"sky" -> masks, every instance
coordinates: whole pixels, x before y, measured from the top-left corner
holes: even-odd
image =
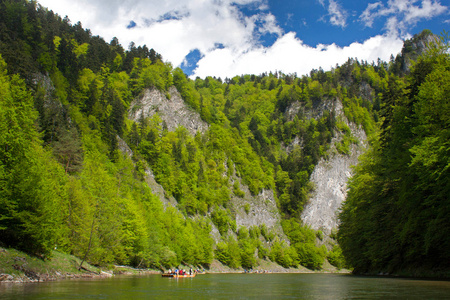
[[[370,62],[380,60],[389,61],[391,55],[398,55],[405,40],[427,28],[437,35],[450,28],[450,6],[448,0],[375,0],[371,1],[351,0],[163,0],[38,0],[38,3],[63,17],[67,16],[73,25],[79,22],[94,35],[98,35],[108,42],[115,36],[126,50],[132,42],[152,48],[175,67],[181,67],[191,78],[211,76],[229,78],[238,75],[280,71],[286,74],[308,75],[311,70],[321,68],[326,71],[352,58]]]

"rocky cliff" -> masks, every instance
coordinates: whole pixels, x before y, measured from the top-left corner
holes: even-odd
[[[128,117],[137,122],[141,116],[145,117],[151,117],[157,113],[166,124],[169,131],[174,131],[179,126],[183,126],[193,135],[198,133],[203,134],[208,130],[209,125],[203,121],[198,113],[185,104],[179,93],[175,87],[171,87],[167,94],[155,89],[147,89],[137,98],[133,101],[130,107]],[[239,184],[240,190],[244,192],[244,197],[232,196],[231,201],[231,209],[235,217],[237,229],[241,226],[249,227],[265,224],[267,228],[279,236],[284,237],[283,231],[281,225],[281,217],[277,207],[274,191],[270,190],[264,190],[258,195],[252,195],[247,185],[241,183],[241,179],[235,173],[232,177],[232,184],[237,181]],[[169,205],[176,206],[177,202],[173,197],[167,197],[163,187],[157,183],[151,169],[146,169],[146,181],[154,193],[159,197],[165,206]],[[126,145],[122,140],[119,140],[119,145],[122,151],[129,154],[131,150]],[[212,234],[217,242],[221,239],[214,225]]]
[[[331,231],[338,226],[337,214],[342,203],[345,200],[347,191],[347,181],[351,176],[352,173],[351,166],[356,165],[358,161],[358,157],[364,150],[366,146],[366,135],[363,129],[348,121],[343,112],[342,102],[338,98],[330,103],[321,106],[325,109],[329,109],[335,112],[337,118],[345,122],[351,131],[351,135],[357,139],[357,143],[351,144],[349,154],[343,154],[336,152],[336,146],[344,136],[339,131],[332,140],[332,145],[330,149],[328,158],[321,158],[311,175],[310,181],[314,184],[315,189],[303,211],[301,217],[304,223],[310,225],[313,229],[323,231],[326,235],[330,235]]]
[[[137,122],[141,116],[147,117],[151,117],[157,113],[166,124],[169,131],[174,131],[179,126],[184,126],[193,136],[198,132],[203,133],[209,128],[208,124],[202,120],[199,114],[192,109],[184,102],[176,88],[173,85],[166,94],[156,89],[147,89],[137,98],[131,103],[128,117]]]
[[[289,120],[300,111],[308,118],[320,118],[324,111],[334,111],[336,118],[344,122],[351,129],[351,134],[359,142],[350,146],[349,154],[341,154],[336,149],[336,145],[343,139],[343,134],[338,131],[334,136],[328,157],[322,158],[316,166],[309,180],[314,183],[315,189],[303,211],[301,217],[304,223],[316,230],[321,230],[327,235],[331,234],[332,229],[337,227],[337,213],[346,196],[347,182],[351,175],[351,166],[357,164],[358,157],[364,149],[366,144],[366,136],[364,130],[349,122],[343,112],[342,102],[336,98],[334,99],[324,99],[315,103],[311,109],[306,109],[299,103],[293,103],[286,112],[286,116]],[[132,102],[128,117],[136,121],[142,116],[150,117],[157,113],[166,124],[169,131],[173,131],[179,126],[185,127],[191,134],[204,133],[208,128],[208,124],[201,120],[200,115],[185,104],[175,87],[171,87],[167,94],[155,89],[146,89],[142,95]],[[247,186],[243,185],[237,175],[232,175],[232,182],[238,181],[241,190],[246,194],[242,197],[232,196],[231,204],[237,227],[242,226],[250,227],[254,225],[258,226],[264,224],[276,233],[282,236],[281,219],[276,203],[276,198],[273,190],[264,190],[258,195],[252,196]],[[168,199],[162,187],[155,180],[150,168],[147,172],[147,182],[154,192],[158,195],[165,205],[171,205],[176,206],[176,199]],[[291,145],[286,145],[285,149],[288,153],[296,144],[301,146],[302,138],[297,136]]]
[[[427,30],[423,30],[420,34],[416,34],[412,39],[405,41],[404,46],[401,53],[403,55],[397,57],[397,59],[400,63],[401,69],[403,73],[409,73],[412,66],[419,56],[423,54],[428,48],[439,41],[439,37]]]

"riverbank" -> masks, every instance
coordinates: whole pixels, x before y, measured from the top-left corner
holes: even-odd
[[[15,249],[0,248],[0,283],[5,282],[14,282],[18,283],[25,282],[31,282],[52,281],[66,279],[99,278],[104,278],[111,277],[115,275],[152,274],[160,274],[159,270],[136,269],[125,266],[113,266],[109,268],[100,268],[90,265],[84,261],[83,268],[79,268],[81,260],[71,255],[65,254],[57,251],[53,251],[53,257],[49,260],[43,260],[39,258],[31,256]]]
[[[127,266],[113,266],[100,268],[84,263],[81,269],[79,267],[81,260],[74,256],[55,251],[51,260],[43,260],[14,249],[7,249],[0,247],[0,283],[16,283],[39,282],[72,279],[106,278],[118,275],[138,275],[161,274],[161,270],[142,269],[138,269]],[[205,271],[212,274],[239,273],[249,272],[254,273],[316,273],[349,274],[352,272],[345,269],[339,270],[326,261],[323,266],[322,270],[314,271],[301,266],[297,268],[285,268],[277,264],[270,261],[259,259],[257,262],[258,266],[250,270],[244,270],[243,268],[233,269],[214,260]],[[413,278],[442,279],[448,280],[450,277],[450,273],[446,271],[409,270],[393,274],[389,274],[377,272],[362,274],[358,274],[364,276]],[[192,266],[180,266],[180,268],[188,269]]]
[[[127,266],[112,266],[108,268],[100,268],[92,266],[85,262],[83,264],[83,268],[79,268],[81,260],[74,256],[56,251],[53,251],[53,257],[49,260],[43,260],[14,249],[0,248],[0,282],[33,282],[50,281],[66,279],[99,278],[104,278],[119,275],[135,275],[160,274],[161,270],[137,269]],[[215,259],[206,270],[207,273],[242,273],[246,272],[259,273],[351,273],[347,270],[338,270],[326,261],[321,271],[313,271],[301,266],[297,268],[285,268],[273,262],[260,259],[257,262],[258,266],[249,271],[242,268],[234,269],[222,264]],[[190,269],[189,265],[181,268]]]
[[[300,265],[298,268],[285,268],[273,262],[266,260],[258,259],[257,266],[250,270],[246,270],[242,268],[234,269],[220,263],[219,261],[215,260],[211,263],[210,268],[205,272],[210,273],[241,273],[245,272],[260,273],[350,273],[350,271],[343,269],[339,270],[335,267],[330,264],[326,261],[323,266],[322,270],[318,270],[314,271]]]
[[[79,268],[81,261],[79,258],[66,254],[57,251],[53,251],[53,257],[49,260],[43,260],[14,249],[6,249],[0,247],[0,282],[36,282],[69,279],[102,278],[111,277],[117,275],[135,275],[160,274],[161,270],[137,269],[127,266],[112,266],[108,268],[99,268],[83,262],[83,268]],[[233,269],[220,263],[219,261],[214,260],[206,271],[208,273],[242,273],[246,272],[259,273],[351,273],[347,270],[338,270],[327,262],[324,265],[322,270],[318,271],[313,271],[301,266],[298,268],[285,268],[273,262],[264,260],[258,260],[258,266],[250,270],[244,270],[243,268]],[[179,266],[188,270],[191,266]]]

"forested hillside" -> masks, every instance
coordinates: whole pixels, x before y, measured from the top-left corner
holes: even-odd
[[[416,275],[425,274],[429,272],[448,275],[450,267],[450,174],[449,170],[450,162],[450,72],[449,41],[447,36],[441,43],[431,45],[431,49],[415,63],[409,75],[402,79],[390,77],[388,83],[387,90],[383,95],[383,103],[380,114],[382,116],[379,135],[374,136],[370,149],[361,159],[350,182],[350,188],[347,200],[340,215],[341,223],[338,236],[343,252],[357,272],[388,273],[403,272]]]
[[[416,89],[413,95],[422,95],[418,88],[437,63],[420,63],[407,78],[411,53],[406,46],[403,53],[389,62],[362,62],[352,59],[328,72],[313,69],[308,77],[277,72],[224,78],[189,79],[180,68],[175,68],[151,48],[131,44],[126,51],[115,37],[109,44],[78,23],[74,25],[31,1],[2,1],[0,7],[0,244],[7,247],[14,247],[49,259],[53,249],[72,254],[97,265],[124,264],[142,267],[168,268],[183,264],[208,266],[214,258],[233,268],[253,268],[262,260],[271,260],[285,267],[303,266],[319,270],[326,258],[340,268],[344,265],[340,249],[332,238],[324,244],[323,235],[302,224],[300,215],[314,187],[310,182],[310,176],[321,157],[325,159],[336,152],[347,156],[351,145],[360,143],[349,128],[350,124],[363,129],[378,150],[378,123],[382,125],[381,135],[416,154],[427,148],[403,143],[386,133],[395,110],[389,109],[399,96],[405,98],[406,83]],[[172,130],[156,109],[150,117],[142,113],[133,120],[127,117],[139,110],[140,100],[148,91],[157,91],[169,101],[176,90],[194,114],[198,114],[208,126],[194,133],[181,126]],[[236,217],[238,209],[250,214],[249,196],[261,195],[267,191],[273,192],[283,232],[279,232],[262,222],[252,226],[237,226]],[[149,173],[164,190],[164,197],[175,199],[176,205],[165,205],[148,184]],[[338,115],[326,104],[334,101],[342,102],[343,114]],[[429,37],[431,32],[426,31],[404,44],[410,45]],[[343,237],[344,254],[352,256]],[[438,159],[444,150],[438,147],[433,155]],[[213,240],[211,232],[219,231],[219,240]],[[422,163],[417,159],[410,162],[411,168]],[[242,207],[237,207],[233,199],[242,199]],[[130,150],[127,154],[119,144],[126,144]],[[428,143],[438,146],[438,140],[430,139]],[[347,222],[343,211],[343,225]],[[392,149],[402,150],[392,144]]]

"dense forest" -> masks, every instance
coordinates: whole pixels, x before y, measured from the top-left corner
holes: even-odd
[[[278,72],[222,78],[190,79],[152,49],[131,43],[126,51],[115,38],[108,43],[83,27],[57,15],[32,1],[0,1],[0,244],[50,259],[53,249],[75,255],[97,265],[126,264],[141,267],[167,268],[183,264],[208,266],[214,258],[233,268],[257,266],[257,259],[271,260],[285,267],[303,266],[319,270],[326,259],[340,268],[345,265],[341,250],[332,236],[328,246],[319,242],[323,235],[302,224],[300,214],[314,188],[309,179],[318,161],[336,153],[348,155],[351,144],[360,143],[352,134],[348,122],[362,127],[370,139],[371,147],[355,170],[356,175],[350,183],[349,199],[343,209],[338,238],[349,264],[361,272],[389,264],[395,268],[424,257],[446,258],[442,249],[449,249],[445,229],[448,207],[448,96],[448,53],[439,46],[423,57],[409,70],[408,63],[416,57],[411,44],[432,35],[426,30],[405,43],[403,52],[389,62],[361,62],[354,58],[330,71],[314,70],[306,77]],[[210,126],[206,132],[193,135],[182,126],[171,132],[159,114],[133,121],[127,117],[132,103],[147,89],[156,89],[170,98],[169,88],[176,87],[183,99]],[[280,234],[264,225],[237,228],[231,197],[243,197],[243,184],[254,196],[265,190],[274,190],[284,233]],[[149,169],[167,195],[176,199],[177,206],[165,206],[145,182]],[[345,118],[327,110],[311,116],[324,102],[336,99],[342,102]],[[118,144],[123,141],[131,148],[132,157],[121,151]],[[216,243],[209,233],[216,227],[222,239]],[[388,240],[399,246],[390,248],[380,243]],[[408,188],[417,180],[422,183],[414,189]],[[404,213],[400,222],[397,208]]]
[[[351,265],[360,273],[371,272],[396,273],[403,272],[418,275],[429,272],[446,273],[450,268],[450,221],[448,217],[450,213],[450,78],[449,43],[448,36],[440,42],[433,44],[429,51],[419,58],[405,78],[389,77],[387,89],[384,94],[380,113],[381,119],[379,132],[373,139],[370,148],[360,161],[351,180],[347,200],[340,215],[341,223],[338,236],[342,250]]]

